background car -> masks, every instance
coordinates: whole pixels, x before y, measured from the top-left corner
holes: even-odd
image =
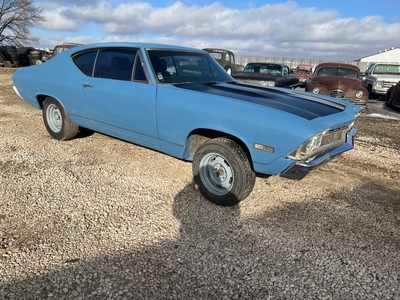
[[[400,80],[396,85],[389,88],[386,94],[386,98],[385,98],[387,106],[395,109],[400,111]]]
[[[234,205],[248,196],[254,188],[256,174],[278,175],[293,179],[300,179],[333,157],[353,148],[353,138],[357,131],[352,127],[360,109],[343,101],[310,95],[302,91],[289,91],[246,84],[234,81],[218,63],[205,51],[176,46],[134,43],[99,43],[75,48],[57,55],[46,63],[17,70],[12,77],[14,91],[28,103],[42,111],[45,126],[50,136],[61,141],[74,138],[81,128],[86,128],[159,151],[183,160],[192,161],[194,180],[200,191],[208,200],[220,205]]]
[[[313,75],[307,82],[305,90],[309,92],[331,96],[331,97],[343,99],[354,103],[364,108],[367,108],[368,96],[368,92],[366,88],[361,85],[360,78],[360,70],[356,65],[337,63],[321,63],[316,67]]]
[[[312,66],[310,65],[299,64],[296,68],[291,68],[290,71],[290,75],[298,78],[299,80],[299,86],[304,87],[306,84],[307,80],[311,78],[312,74]]]
[[[242,82],[257,84],[265,86],[275,87],[296,88],[299,84],[299,79],[290,75],[289,67],[285,65],[281,64],[267,63],[248,63],[242,73],[232,75],[233,78]]]
[[[235,62],[235,56],[233,52],[229,50],[224,49],[210,48],[206,48],[202,50],[204,50],[210,53],[210,54],[226,71],[229,75],[234,74],[237,72],[237,66]]]
[[[83,44],[75,43],[64,42],[64,43],[60,45],[56,45],[54,49],[49,51],[48,53],[44,53],[42,56],[41,61],[44,62],[45,62],[57,55],[69,49],[82,45]]]

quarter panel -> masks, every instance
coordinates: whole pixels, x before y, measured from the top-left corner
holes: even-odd
[[[21,69],[16,72],[13,77],[13,81],[24,100],[37,108],[41,109],[37,99],[38,95],[43,95],[51,97],[59,101],[70,116],[72,121],[78,125],[83,126],[88,125],[83,122],[82,115],[83,117],[80,101],[80,92],[81,82],[87,78],[75,65],[67,52],[65,52],[54,57],[46,63]]]

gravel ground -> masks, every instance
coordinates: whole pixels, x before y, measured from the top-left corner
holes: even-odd
[[[16,96],[11,89],[11,69],[1,68],[0,74],[0,299],[400,299],[400,120],[374,118],[365,113],[355,122],[359,132],[354,149],[300,181],[293,181],[278,177],[258,178],[253,193],[238,206],[229,208],[214,205],[203,198],[192,184],[191,164],[144,148],[97,133],[83,132],[73,140],[62,142],[51,139],[44,128],[41,112],[29,106]]]

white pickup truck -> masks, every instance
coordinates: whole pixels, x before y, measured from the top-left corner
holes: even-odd
[[[388,63],[372,63],[369,67],[365,73],[365,75],[362,80],[363,85],[369,92],[370,99],[376,97],[385,96],[389,88],[397,84],[400,80],[400,64]]]

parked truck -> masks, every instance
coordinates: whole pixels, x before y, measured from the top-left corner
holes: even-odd
[[[210,53],[211,56],[226,70],[229,75],[234,74],[237,72],[236,68],[235,57],[232,51],[224,49],[210,48],[206,48],[202,50],[204,50]]]
[[[392,63],[372,63],[368,68],[362,80],[363,86],[368,90],[370,99],[377,98],[384,98],[389,88],[397,84],[400,80],[400,64]]]

